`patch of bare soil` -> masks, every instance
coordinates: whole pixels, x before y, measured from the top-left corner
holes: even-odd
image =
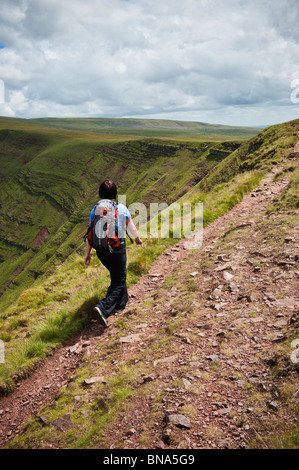
[[[38,248],[43,242],[49,238],[50,234],[47,228],[48,227],[43,227],[38,233],[34,239],[32,243],[32,248]]]
[[[65,385],[79,365],[84,353],[92,354],[98,347],[99,340],[103,341],[113,334],[114,322],[149,297],[153,298],[169,273],[176,272],[177,278],[193,278],[199,295],[196,307],[201,311],[197,321],[184,322],[184,330],[176,334],[173,344],[175,352],[159,359],[153,365],[153,375],[140,378],[145,383],[162,379],[165,385],[163,403],[163,417],[151,431],[152,448],[246,447],[255,430],[240,424],[253,411],[247,403],[248,393],[245,383],[262,384],[267,387],[267,360],[271,361],[273,341],[279,341],[295,320],[295,312],[299,308],[295,281],[297,277],[295,264],[295,234],[286,234],[286,239],[282,244],[285,254],[276,262],[287,263],[279,267],[273,264],[273,254],[262,247],[257,249],[258,224],[266,219],[265,210],[288,185],[288,177],[273,181],[274,170],[262,181],[261,185],[249,194],[227,214],[219,218],[204,229],[202,245],[200,234],[189,240],[181,240],[158,257],[150,269],[129,291],[130,300],[124,312],[109,318],[109,327],[104,332],[94,319],[78,337],[74,338],[39,365],[31,376],[20,382],[14,392],[0,399],[0,446],[4,446],[15,436],[22,433],[23,427],[31,416],[39,416],[39,409],[44,405],[51,402],[61,387]],[[139,438],[145,431],[146,418],[150,408],[150,397],[134,404],[134,409],[106,435],[112,447],[142,448]],[[149,336],[153,336],[163,324],[163,317],[158,307],[153,309],[148,323],[140,325],[140,333],[122,339],[122,361],[130,358]],[[239,234],[234,240],[234,245],[222,253],[218,247],[232,235]],[[168,387],[177,376],[178,369],[185,370],[185,374],[180,372],[181,387]],[[176,288],[171,288],[168,299],[170,313],[172,301],[176,298]],[[269,412],[276,411],[276,399],[269,399]],[[196,258],[188,263],[190,249],[196,250]],[[202,269],[201,260],[215,261]],[[266,352],[266,363],[257,358]],[[243,288],[251,280],[252,291]],[[216,375],[211,374],[211,365],[218,369]],[[124,435],[124,428],[131,430]]]

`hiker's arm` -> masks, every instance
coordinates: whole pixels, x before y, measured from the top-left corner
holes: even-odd
[[[126,220],[127,226],[127,227],[129,230],[129,232],[135,240],[136,244],[141,245],[142,243],[142,241],[139,236],[138,231],[131,217],[130,218]]]
[[[91,254],[90,255],[91,251],[91,247],[87,239],[86,244],[86,252],[84,261],[86,265],[89,265],[90,264]]]

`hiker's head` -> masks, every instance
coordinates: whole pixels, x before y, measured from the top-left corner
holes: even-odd
[[[99,197],[102,199],[115,199],[117,194],[117,189],[116,185],[113,181],[109,180],[106,180],[102,182],[99,188]]]

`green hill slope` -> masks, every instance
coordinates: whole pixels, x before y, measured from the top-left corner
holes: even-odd
[[[269,162],[279,161],[281,151],[291,146],[296,134],[297,121],[283,125],[270,127],[248,141],[221,141],[177,142],[147,138],[141,140],[136,137],[46,128],[35,125],[26,120],[5,119],[0,120],[0,156],[1,160],[0,217],[0,251],[1,271],[0,278],[1,298],[0,305],[4,308],[38,277],[49,270],[55,263],[60,262],[80,246],[91,206],[96,202],[99,182],[106,177],[114,179],[119,187],[119,194],[126,194],[128,204],[135,201],[144,203],[148,206],[150,202],[174,202],[187,193],[188,197],[194,198],[202,191],[207,192],[217,185],[227,181],[240,171],[261,167]],[[159,127],[161,123],[148,121],[146,125]],[[194,123],[180,123],[184,128]],[[133,120],[132,128],[138,125],[138,121]],[[170,123],[177,130],[178,122]],[[139,125],[143,128],[145,124],[142,120]],[[76,126],[81,127],[81,119]],[[70,124],[76,125],[73,119]]]
[[[2,308],[8,305],[26,287],[55,264],[60,262],[80,246],[87,222],[90,209],[97,200],[97,193],[99,182],[108,177],[114,179],[119,187],[119,194],[126,194],[128,203],[138,201],[146,204],[163,201],[169,203],[175,201],[199,181],[227,155],[239,146],[241,142],[181,142],[175,144],[171,141],[147,139],[140,139],[133,137],[60,130],[40,127],[22,120],[11,120],[5,119],[0,122],[1,187],[0,192],[1,203],[0,252],[1,267],[0,282],[2,295],[1,302]],[[224,155],[210,154],[211,148],[225,151]]]
[[[90,209],[96,201],[99,182],[108,177],[116,181],[120,194],[126,194],[128,204],[138,201],[148,206],[150,202],[204,202],[204,226],[230,209],[249,191],[256,186],[265,172],[279,164],[283,165],[286,171],[294,171],[293,148],[298,140],[299,120],[268,128],[248,141],[202,142],[177,142],[155,139],[120,136],[42,128],[28,123],[10,122],[10,129],[6,120],[0,122],[0,134],[2,170],[0,195],[1,199],[0,218],[1,296],[0,338],[6,343],[7,360],[3,370],[2,383],[10,383],[13,377],[30,369],[48,350],[80,328],[88,321],[91,306],[107,288],[105,272],[85,271],[82,258],[83,242],[82,238],[87,226]],[[128,284],[133,284],[147,271],[156,256],[175,240],[148,238],[140,251],[128,247]],[[294,204],[297,180],[295,176],[286,198]],[[94,257],[93,267],[98,263]]]
[[[205,139],[222,140],[247,139],[257,134],[261,130],[257,128],[232,126],[217,125],[198,122],[179,121],[171,120],[145,119],[119,118],[110,119],[106,118],[65,118],[61,119],[57,118],[43,118],[30,120],[32,123],[51,127],[101,133],[124,134],[147,137],[158,137],[176,139]]]
[[[110,318],[109,327],[103,332],[90,317],[90,309],[107,287],[107,276],[93,253],[91,266],[84,267],[80,248],[54,269],[51,275],[36,280],[5,313],[0,322],[1,337],[5,341],[6,363],[0,368],[2,392],[17,384],[15,394],[3,398],[2,441],[10,448],[108,449],[111,456],[115,449],[179,449],[224,448],[298,448],[298,363],[291,361],[298,339],[298,322],[296,316],[298,249],[295,238],[298,231],[298,157],[299,121],[293,121],[264,131],[222,159],[214,148],[205,155],[204,163],[218,155],[219,160],[177,200],[204,201],[205,245],[188,252],[183,240],[168,248],[154,264],[153,259],[171,242],[147,239],[141,249],[128,246],[128,283],[133,296],[124,312]],[[37,362],[72,334],[71,342],[63,345],[28,382],[19,380],[30,373]],[[146,193],[137,186],[136,190],[142,198]]]

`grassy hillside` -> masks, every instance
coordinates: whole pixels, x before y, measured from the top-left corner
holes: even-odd
[[[247,141],[179,141],[97,133],[47,128],[23,121],[3,119],[0,123],[0,157],[1,161],[0,212],[0,277],[1,289],[0,338],[5,344],[5,363],[0,366],[0,392],[9,393],[21,378],[29,375],[37,364],[67,339],[89,324],[91,309],[106,291],[108,284],[107,276],[93,253],[91,267],[87,269],[83,262],[84,247],[82,236],[86,229],[90,208],[96,202],[99,182],[106,177],[116,180],[120,194],[126,194],[128,204],[138,201],[148,206],[150,202],[204,202],[203,222],[205,226],[230,210],[251,190],[259,184],[265,173],[279,167],[277,179],[291,176],[286,189],[262,217],[258,219],[257,232],[251,227],[248,238],[238,239],[235,229],[216,244],[213,256],[232,256],[232,247],[252,245],[245,256],[259,252],[261,243],[271,253],[280,253],[283,230],[295,230],[298,205],[298,153],[294,150],[299,134],[299,120],[269,127]],[[165,326],[158,328],[154,337],[149,336],[141,353],[120,363],[109,380],[108,394],[101,405],[92,393],[88,395],[87,410],[84,404],[73,410],[74,396],[85,395],[82,384],[88,376],[97,374],[97,364],[111,369],[111,364],[118,363],[119,338],[129,331],[136,332],[136,323],[149,321],[154,298],[146,299],[141,306],[116,321],[114,333],[105,339],[105,347],[100,355],[83,361],[82,369],[77,371],[73,386],[61,391],[59,405],[48,411],[52,419],[74,411],[73,419],[78,423],[84,420],[84,435],[75,429],[59,436],[59,445],[66,447],[91,447],[103,444],[103,437],[97,437],[98,428],[113,426],[113,418],[125,411],[135,397],[142,401],[142,391],[137,384],[141,374],[151,370],[143,365],[151,363],[153,356],[159,362],[162,352],[172,354],[178,347],[172,337],[195,327],[185,321],[191,315],[193,323],[204,313],[211,319],[211,309],[206,312],[213,286],[201,292],[202,279],[197,285],[192,273],[199,270],[205,274],[203,281],[214,277],[215,268],[208,250],[199,267],[196,251],[187,258],[183,271],[179,268],[155,294],[155,308],[164,315]],[[140,250],[128,243],[128,285],[133,286],[150,268],[156,257],[177,240],[148,238]],[[259,294],[263,298],[264,285],[275,287],[277,272],[275,267],[279,260],[272,258],[270,263],[259,260],[254,266],[254,274],[266,267]],[[35,446],[45,431],[50,442],[56,432],[50,427],[45,430],[35,421],[16,446]],[[260,286],[246,276],[247,257],[233,274],[243,273],[238,282],[249,290]],[[202,378],[208,384],[213,373],[217,383],[225,380],[217,369],[217,363],[203,374]],[[182,382],[183,372],[193,375],[191,370],[181,364],[180,375],[171,385],[175,390]],[[233,303],[229,312],[232,322],[244,307]],[[158,420],[155,410],[160,410],[161,396],[155,395],[152,418]],[[180,293],[169,311],[169,290]],[[225,334],[235,339],[237,348],[241,340],[230,326]],[[222,313],[213,322],[216,337],[223,334],[218,328]],[[250,329],[245,321],[249,339],[258,338],[258,333]],[[286,268],[283,296],[287,294],[289,274]],[[287,260],[296,259],[291,243]],[[234,353],[224,348],[221,353],[232,359]],[[249,306],[245,313],[251,317],[256,315]],[[155,391],[150,384],[147,393],[154,397]],[[184,407],[191,416],[194,410],[185,403]],[[284,387],[285,397],[291,386],[287,381]],[[82,409],[91,418],[86,421],[81,415]],[[145,431],[141,437],[149,444],[149,437]],[[164,391],[165,385],[159,378],[159,387]],[[103,383],[95,388],[103,394]],[[285,353],[277,351],[284,362]],[[188,313],[187,317],[177,312]]]
[[[90,133],[52,129],[33,125],[25,120],[13,120],[5,119],[0,121],[1,197],[0,256],[1,264],[0,285],[2,294],[0,304],[2,309],[8,306],[22,291],[57,263],[61,262],[81,245],[90,210],[97,200],[98,182],[108,177],[116,181],[119,188],[119,194],[126,194],[128,204],[134,201],[142,202],[148,206],[150,202],[173,202],[184,194],[220,163],[221,159],[239,146],[240,142],[231,141],[225,142],[210,141],[174,143],[166,140],[142,139],[135,137]],[[225,151],[225,155],[211,154],[211,149]]]
[[[62,348],[54,367],[69,367],[68,379],[63,378],[52,400],[36,411],[28,423],[9,444],[9,448],[145,448],[173,449],[222,448],[298,448],[298,394],[297,389],[298,367],[290,362],[291,344],[298,336],[298,323],[289,306],[294,305],[297,255],[295,237],[298,226],[298,156],[293,147],[298,140],[299,122],[295,121],[263,132],[258,141],[252,140],[221,161],[186,193],[179,200],[204,200],[205,225],[213,219],[216,223],[209,230],[203,249],[191,251],[162,282],[146,276],[140,296],[102,335],[95,330],[89,338],[77,337],[71,347]],[[3,390],[30,372],[36,363],[61,342],[90,322],[90,309],[107,287],[107,276],[93,254],[91,268],[83,265],[82,250],[78,249],[66,262],[59,264],[45,280],[38,279],[32,287],[24,291],[16,303],[6,310],[0,326],[7,353],[6,364],[0,369]],[[148,239],[142,249],[128,248],[128,282],[130,286],[148,270],[155,257],[167,246],[168,241]],[[265,172],[270,172],[272,184],[263,185],[247,197],[247,202],[228,212],[250,189],[255,188]],[[167,418],[175,413],[184,417],[184,426],[172,425]],[[43,393],[50,393],[49,385],[54,386],[54,370],[42,384]],[[176,256],[178,247],[168,248],[165,258]],[[27,409],[26,396],[19,407]],[[34,390],[36,399],[41,400],[41,392]],[[74,360],[77,365],[75,371],[69,366]]]
[[[0,132],[2,172],[1,178],[0,239],[1,272],[0,279],[2,293],[1,302],[2,317],[5,323],[11,315],[17,315],[12,324],[19,324],[21,329],[35,321],[35,300],[43,306],[53,301],[52,290],[48,296],[44,289],[28,290],[33,284],[42,285],[44,274],[49,274],[67,258],[83,250],[82,237],[86,229],[90,209],[96,201],[99,182],[108,177],[116,181],[120,194],[126,194],[128,204],[138,201],[148,206],[150,202],[166,202],[170,204],[175,201],[204,202],[204,225],[231,209],[251,189],[257,185],[265,171],[285,159],[298,139],[299,120],[265,129],[257,136],[247,141],[205,142],[177,142],[153,139],[59,130],[34,126],[27,122],[11,121],[7,130],[7,119],[0,122]],[[135,282],[149,267],[152,261],[172,240],[147,240],[143,252],[135,253],[129,264],[129,282]],[[2,339],[18,338],[18,327],[11,337],[11,327],[2,331]],[[62,337],[78,325],[75,321],[66,328],[67,333],[61,332]],[[30,320],[18,317],[28,307]],[[24,290],[28,289],[18,300],[17,306],[8,307]],[[59,299],[65,299],[65,294],[57,294]],[[54,334],[53,341],[59,340]]]
[[[115,119],[99,118],[88,118],[82,119],[78,118],[74,119],[70,118],[65,119],[53,118],[31,119],[33,123],[57,128],[68,129],[91,132],[129,135],[133,135],[143,137],[159,137],[163,138],[196,140],[203,139],[224,140],[247,139],[257,134],[261,130],[256,128],[218,125],[196,122],[168,120],[146,119],[139,119],[119,118]]]
[[[0,156],[1,160],[0,217],[0,251],[1,271],[0,278],[1,296],[0,305],[2,309],[8,306],[23,290],[57,263],[61,262],[81,245],[90,209],[97,199],[98,182],[107,177],[114,179],[119,187],[119,194],[126,194],[128,204],[137,200],[147,205],[151,202],[166,202],[170,204],[186,194],[187,200],[206,201],[206,193],[227,182],[241,171],[264,169],[268,164],[278,164],[282,153],[295,143],[298,121],[267,128],[248,141],[221,141],[176,142],[164,140],[140,139],[135,136],[127,136],[46,128],[35,125],[26,120],[3,118],[0,122]],[[160,127],[161,122],[148,121],[146,125]],[[214,218],[205,206],[205,218]],[[225,207],[219,204],[217,213],[221,213]],[[176,129],[180,124],[169,122]],[[194,123],[179,123],[184,127]],[[232,197],[228,206],[235,203]],[[221,149],[223,154],[216,154]],[[133,120],[134,126],[139,123]]]

